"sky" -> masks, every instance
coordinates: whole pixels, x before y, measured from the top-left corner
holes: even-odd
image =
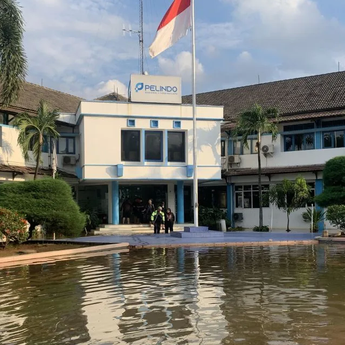
[[[341,70],[345,70],[345,0],[195,0],[197,47],[197,92],[202,92],[265,82],[338,71],[338,62]],[[139,23],[139,0],[18,0],[23,12],[26,25],[25,29],[24,44],[28,60],[28,81],[88,99],[93,99],[113,91],[126,95],[130,75],[139,72],[139,45],[137,35],[123,35],[123,26],[137,30]],[[148,48],[153,40],[160,21],[173,0],[144,0],[144,19],[145,71],[154,75],[175,75],[183,77],[183,94],[191,93],[191,34],[183,38],[175,45],[154,59],[149,58]]]

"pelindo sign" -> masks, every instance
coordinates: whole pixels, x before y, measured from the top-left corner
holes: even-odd
[[[181,78],[179,77],[151,76],[149,75],[131,75],[131,101],[134,102],[162,103],[175,103],[179,104],[182,102],[181,97]]]

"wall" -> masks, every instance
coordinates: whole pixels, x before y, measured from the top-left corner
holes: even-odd
[[[187,165],[193,165],[193,125],[190,106],[174,105],[155,105],[108,102],[82,102],[80,107],[81,113],[78,120],[82,143],[81,148],[81,166],[83,170],[83,178],[91,180],[104,179],[117,179],[117,164],[124,164],[122,180],[136,180],[187,179]],[[199,179],[221,179],[220,136],[220,121],[223,117],[223,107],[199,107],[198,112],[197,132],[198,138],[198,151]],[[163,162],[145,162],[142,155],[141,162],[121,162],[121,129],[128,129],[127,122],[128,118],[135,119],[135,130],[147,130],[164,131],[163,146]],[[167,146],[166,135],[169,130],[186,131],[186,163],[169,163],[166,158]],[[150,128],[150,119],[155,119],[159,121],[159,127],[154,129]],[[181,128],[173,129],[173,120],[181,120]]]

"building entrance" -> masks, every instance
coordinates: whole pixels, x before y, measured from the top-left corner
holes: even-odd
[[[155,210],[158,206],[162,206],[162,204],[167,202],[167,185],[119,185],[120,213],[120,222],[130,224],[142,224],[149,223],[150,213],[148,205],[149,200],[151,199]]]

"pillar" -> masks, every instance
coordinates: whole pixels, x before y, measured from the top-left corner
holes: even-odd
[[[177,184],[177,223],[179,224],[183,224],[184,222],[184,182],[182,181],[178,181]]]
[[[315,194],[316,196],[320,195],[323,191],[323,180],[321,179],[316,179],[315,182]],[[324,229],[324,220],[323,220],[319,222],[318,227],[318,232],[320,232],[321,233]],[[323,211],[323,208],[319,207],[321,206],[316,205],[316,210],[321,211]]]
[[[234,226],[233,221],[234,203],[234,196],[233,192],[234,188],[234,184],[228,183],[227,186],[227,217],[231,222],[231,226]]]
[[[119,225],[119,185],[118,181],[112,181],[111,185],[112,189],[112,194],[111,192],[112,198],[112,224],[115,225]]]

